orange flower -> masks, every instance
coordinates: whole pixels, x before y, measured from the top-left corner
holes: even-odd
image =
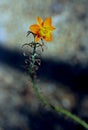
[[[50,17],[46,18],[43,22],[42,17],[41,19],[38,15],[37,20],[37,24],[34,24],[29,27],[30,31],[34,33],[36,35],[35,40],[35,42],[37,42],[41,39],[43,39],[47,41],[52,41],[52,31],[56,28],[52,26],[52,19]]]

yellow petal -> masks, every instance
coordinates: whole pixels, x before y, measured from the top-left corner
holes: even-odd
[[[43,21],[41,17],[38,16],[37,19],[38,24],[41,25],[42,25]]]
[[[50,26],[52,23],[52,19],[49,17],[45,19],[44,22],[44,28],[46,26]]]
[[[30,31],[31,31],[36,34],[37,34],[40,28],[39,25],[35,24],[34,24],[29,27]]]
[[[50,36],[45,36],[44,39],[48,42],[52,41],[52,34],[48,35]]]

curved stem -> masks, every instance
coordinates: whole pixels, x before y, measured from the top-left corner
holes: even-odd
[[[32,75],[31,77],[33,85],[33,87],[36,93],[39,98],[43,103],[51,108],[58,113],[60,113],[68,117],[81,125],[85,128],[88,129],[88,123],[87,123],[75,115],[68,111],[62,108],[55,106],[54,106],[48,102],[48,101],[39,91],[36,85],[35,84],[34,76]],[[36,42],[34,45],[32,57],[32,70],[35,64],[35,60],[36,50],[37,45],[36,47]],[[34,43],[35,41],[35,36],[34,38]]]
[[[62,108],[60,108],[56,106],[54,106],[48,102],[46,98],[43,96],[42,95],[39,91],[36,85],[35,84],[34,78],[33,80],[32,78],[33,87],[37,95],[42,102],[46,105],[50,107],[55,111],[64,115],[68,117],[81,125],[85,128],[88,129],[88,123],[87,123],[81,119],[77,116],[66,110]]]

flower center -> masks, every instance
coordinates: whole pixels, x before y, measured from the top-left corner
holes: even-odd
[[[49,35],[51,31],[46,27],[42,27],[39,32],[40,36],[48,36]]]

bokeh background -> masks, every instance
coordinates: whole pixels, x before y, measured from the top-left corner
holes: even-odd
[[[38,71],[38,79],[37,84],[41,93],[54,105],[56,105],[66,109],[77,115],[83,119],[88,122],[88,0],[13,0],[15,1],[9,0],[2,0],[0,3],[0,130],[71,130],[77,130],[79,129],[84,130],[84,128],[75,122],[66,117],[64,117],[60,114],[55,113],[49,108],[43,105],[37,97],[32,87],[29,76],[23,66],[24,65],[25,57],[23,56],[23,52],[22,45],[26,42],[32,41],[31,37],[26,37],[26,33],[29,29],[29,25],[36,23],[36,17],[39,16],[43,18],[48,17],[52,17],[52,21],[56,29],[53,33],[53,39],[52,43],[45,43],[46,46],[43,53],[41,54],[42,62],[40,67]]]

